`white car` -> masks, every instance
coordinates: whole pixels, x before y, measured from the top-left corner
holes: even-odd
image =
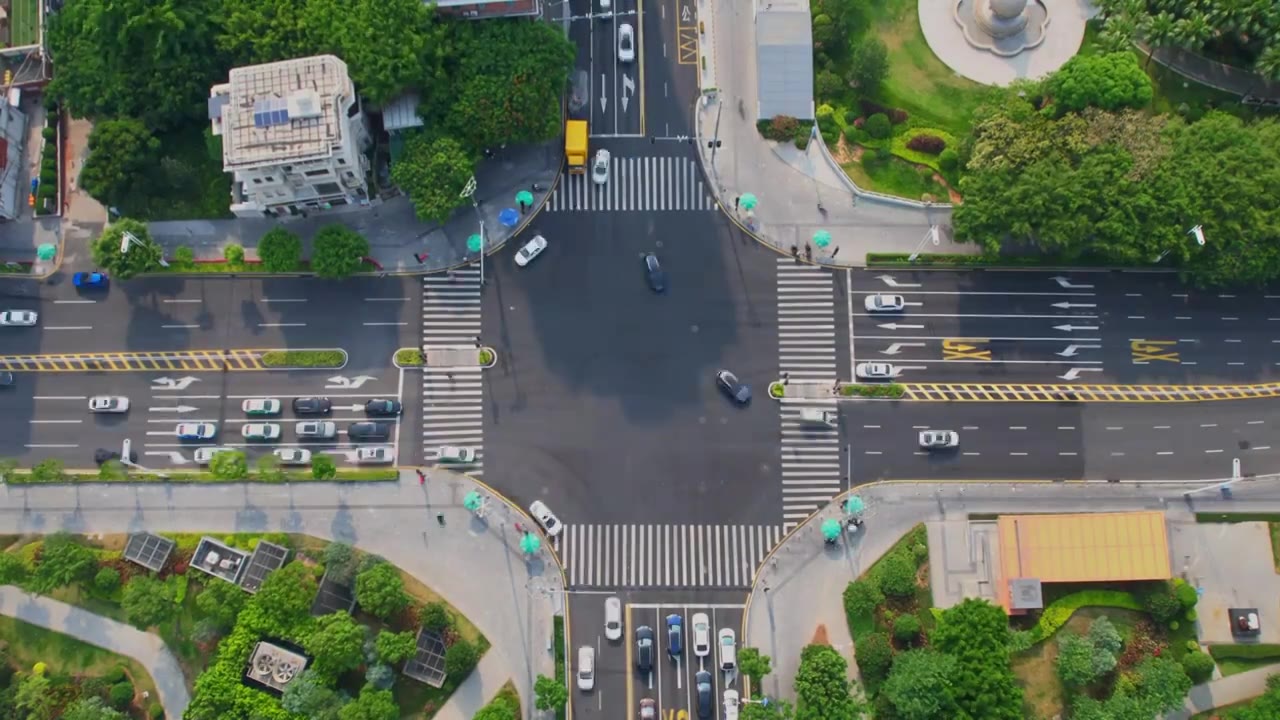
[[[474,449],[470,447],[458,446],[441,446],[437,452],[437,462],[443,464],[469,464],[475,461],[476,454]]]
[[[900,295],[882,294],[873,294],[866,297],[864,303],[865,308],[867,312],[891,312],[900,311],[905,308],[905,301],[904,297]]]
[[[0,326],[32,326],[36,325],[38,316],[36,312],[27,310],[7,310],[0,313]]]
[[[300,438],[330,439],[335,437],[337,433],[337,428],[336,423],[329,421],[303,421],[295,424],[295,434]]]
[[[234,450],[234,448],[213,447],[205,446],[196,449],[193,454],[193,460],[196,464],[203,465],[208,465],[214,455],[221,452]]]
[[[695,656],[700,657],[707,657],[710,653],[711,640],[709,619],[706,613],[695,613],[691,619],[692,637],[693,635],[692,649]]]
[[[611,155],[607,149],[601,149],[597,151],[592,167],[592,178],[595,184],[599,185],[603,185],[607,183],[609,179],[609,174]]]
[[[94,396],[89,399],[88,406],[91,412],[98,413],[123,413],[128,411],[130,404],[127,397],[119,396]]]
[[[544,529],[549,537],[555,537],[563,530],[563,526],[558,519],[543,502],[539,500],[532,503],[529,508],[530,513]]]
[[[635,38],[633,26],[627,23],[623,23],[618,26],[618,60],[624,62],[631,62],[635,60],[636,51],[635,46]]]
[[[548,244],[546,239],[540,235],[536,235],[516,253],[515,260],[516,264],[520,267],[524,267],[546,249]]]
[[[273,451],[273,453],[283,465],[305,465],[310,463],[312,456],[311,450],[300,448],[281,448]]]
[[[720,661],[720,666],[723,671],[733,671],[736,667],[736,636],[734,631],[730,628],[722,628],[718,634],[718,638]]]
[[[279,424],[275,423],[246,423],[242,428],[242,436],[248,440],[274,440],[279,438],[281,434],[281,428]]]
[[[612,16],[612,9],[611,0],[599,0],[599,7],[602,14],[608,15]]]
[[[855,367],[855,374],[858,379],[875,380],[891,379],[897,375],[893,365],[889,363],[871,362],[866,363],[858,363]]]
[[[213,423],[179,423],[175,429],[175,434],[179,439],[186,440],[203,440],[213,438],[217,432],[217,426]]]
[[[245,414],[252,415],[275,415],[280,413],[281,409],[281,401],[277,399],[267,398],[245,399],[242,404],[242,410]]]
[[[739,716],[739,693],[733,689],[726,689],[723,694],[723,698],[724,716],[725,720],[737,720]]]
[[[927,450],[932,450],[949,449],[957,447],[959,443],[958,435],[955,431],[941,430],[927,430],[919,433],[918,440],[920,448]]]
[[[613,642],[622,638],[622,606],[619,598],[615,597],[608,597],[605,601],[605,638]]]
[[[590,692],[594,687],[594,665],[595,657],[594,648],[590,646],[583,646],[579,648],[578,657],[577,686],[580,690]]]
[[[357,451],[357,462],[363,464],[385,464],[394,462],[394,453],[392,448],[387,446],[362,446]]]

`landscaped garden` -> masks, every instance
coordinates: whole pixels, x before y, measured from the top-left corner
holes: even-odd
[[[431,590],[379,558],[344,545],[305,536],[277,534],[232,534],[214,538],[232,551],[251,554],[261,541],[290,550],[294,559],[268,575],[252,595],[235,583],[192,569],[193,556],[202,535],[168,534],[175,545],[159,573],[123,559],[126,536],[108,535],[92,538],[60,535],[5,537],[0,558],[0,584],[13,584],[158,634],[173,652],[194,692],[187,718],[264,717],[360,720],[432,717],[489,648],[487,639],[465,618]],[[10,659],[28,669],[34,653],[40,653],[51,682],[62,682],[68,657],[86,676],[100,670],[107,679],[119,674],[112,669],[122,664],[131,680],[129,702],[153,685],[129,662],[115,661],[56,633],[49,638],[22,631],[8,634]],[[286,686],[282,697],[245,684],[240,677],[258,640],[268,640],[307,655],[308,667]],[[408,677],[399,671],[417,650],[418,633],[422,627],[442,637],[443,673],[437,687]],[[322,578],[330,592],[346,593],[355,603],[352,611],[319,603],[317,595]],[[107,682],[81,684],[117,707],[126,707],[124,692]],[[49,718],[69,709],[76,698],[49,692]],[[134,708],[134,717],[158,710]],[[0,692],[0,711],[11,696]],[[31,637],[43,643],[33,651]]]

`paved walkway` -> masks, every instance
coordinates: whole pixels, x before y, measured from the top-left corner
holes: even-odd
[[[1159,47],[1154,52],[1154,60],[1181,75],[1206,86],[1241,96],[1248,96],[1280,102],[1280,81],[1269,80],[1253,72],[1211,60],[1193,52],[1178,47]],[[1134,42],[1140,51],[1149,56],[1152,52],[1149,46],[1140,42]]]
[[[175,657],[159,637],[131,626],[47,597],[31,594],[17,587],[0,585],[0,613],[77,639],[115,653],[132,658],[147,670],[155,684],[159,700],[168,718],[180,718],[190,701],[182,671]]]
[[[1280,664],[1276,664],[1254,669],[1227,677],[1215,679],[1192,687],[1184,708],[1166,715],[1166,720],[1187,720],[1194,715],[1215,708],[1242,702],[1266,693],[1266,679],[1275,674],[1280,674]]]
[[[824,519],[841,517],[838,500],[794,530],[763,564],[754,581],[742,630],[743,644],[758,648],[773,659],[774,674],[762,681],[767,696],[795,699],[791,682],[797,670],[800,652],[812,639],[819,624],[824,626],[830,643],[851,660],[853,644],[844,615],[841,592],[918,522],[932,526],[966,522],[969,514],[980,513],[1119,511],[1151,509],[1165,510],[1172,532],[1194,521],[1193,512],[1274,512],[1280,508],[1280,485],[1264,483],[1237,485],[1231,501],[1212,494],[1200,494],[1190,503],[1180,495],[1189,485],[1169,483],[1108,484],[1104,483],[952,483],[938,484],[889,482],[863,488],[857,492],[868,505],[862,532],[832,548],[825,547],[819,527]],[[1239,701],[1263,691],[1262,678],[1216,682],[1192,695],[1193,708]],[[930,546],[931,565],[963,553],[964,549]],[[949,531],[940,537],[955,538],[957,534]]]
[[[527,717],[535,715],[533,685],[538,673],[554,677],[554,656],[551,650],[553,615],[564,612],[562,576],[546,544],[531,560],[522,555],[513,523],[533,524],[523,512],[504,503],[467,477],[430,468],[426,485],[421,487],[414,472],[404,471],[398,483],[315,484],[147,485],[23,486],[0,488],[0,533],[48,533],[64,530],[75,533],[166,532],[289,532],[348,542],[368,552],[379,554],[426,584],[465,614],[493,644],[480,666],[436,716],[445,720],[469,720],[507,681],[514,681]],[[477,519],[462,506],[464,496],[477,489],[489,498],[487,520]]]
[[[862,266],[867,252],[911,252],[920,246],[932,224],[941,227],[942,245],[927,248],[933,252],[977,253],[978,247],[950,242],[950,206],[927,206],[858,190],[815,141],[805,150],[763,139],[756,128],[756,56],[752,2],[709,2],[699,1],[699,18],[709,26],[703,53],[714,57],[715,78],[704,75],[703,88],[709,90],[698,104],[696,121],[701,159],[723,208],[759,240],[788,253],[795,244],[801,253],[818,229],[830,231],[833,242],[825,249],[812,248],[814,262]],[[751,218],[744,210],[734,211],[734,199],[749,191],[760,200]],[[723,145],[713,152],[706,143],[718,137]]]

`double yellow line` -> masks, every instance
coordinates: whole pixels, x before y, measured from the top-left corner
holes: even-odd
[[[1110,385],[949,383],[903,383],[904,393],[902,400],[946,402],[1105,402],[1150,403],[1191,402],[1271,398],[1280,396],[1280,383],[1225,385]]]
[[[179,370],[188,371],[244,371],[267,370],[261,360],[264,351],[243,349],[231,350],[205,350],[166,352],[123,352],[23,355],[0,355],[0,370],[18,372],[122,372]]]

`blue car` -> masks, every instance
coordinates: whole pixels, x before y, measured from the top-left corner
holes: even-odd
[[[673,614],[666,617],[667,630],[668,636],[668,652],[671,657],[676,657],[682,654],[682,617],[677,614]]]
[[[95,271],[91,272],[76,272],[73,276],[73,287],[88,289],[106,287],[108,283],[108,277],[105,273]]]

